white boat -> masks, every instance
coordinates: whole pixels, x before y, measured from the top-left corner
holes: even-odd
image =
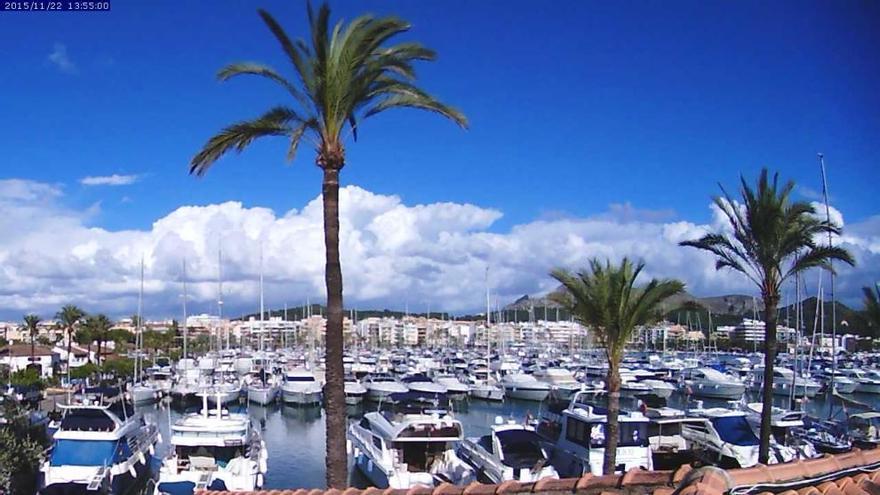
[[[504,398],[504,391],[490,376],[489,369],[484,366],[480,366],[471,370],[468,376],[470,396],[477,399],[493,401],[502,401]]]
[[[445,394],[448,388],[433,381],[425,375],[420,373],[415,373],[402,377],[401,382],[406,385],[409,391],[421,394]]]
[[[561,477],[580,477],[588,473],[599,475],[603,474],[603,463],[606,444],[607,415],[581,400],[587,393],[576,393],[568,406],[557,414],[549,409],[545,410],[538,426],[538,431],[552,445],[550,461]],[[618,420],[618,442],[616,462],[618,467],[625,471],[632,469],[653,469],[648,431],[649,419],[639,412],[629,412],[621,411]]]
[[[344,383],[345,401],[347,405],[357,405],[361,403],[366,396],[368,391],[365,386],[360,383],[353,375],[346,375]]]
[[[401,383],[388,374],[378,373],[380,374],[372,374],[367,377],[365,385],[368,391],[367,398],[372,401],[379,402],[389,400],[393,394],[407,393],[408,389],[407,386]]]
[[[795,377],[794,372],[790,369],[776,366],[773,370],[773,382],[772,387],[774,395],[790,396],[794,390],[794,397],[804,397],[813,398],[822,388],[821,384],[811,378],[799,376]],[[764,366],[757,366],[754,368],[751,387],[753,391],[760,392],[763,386],[764,372]]]
[[[89,399],[90,404],[62,406],[63,416],[54,434],[53,445],[46,461],[41,465],[42,481],[41,494],[50,495],[74,493],[87,493],[122,494],[129,490],[140,477],[149,475],[149,467],[158,437],[156,425],[146,424],[140,414],[136,414],[131,406],[119,401],[112,405],[105,405],[100,399],[96,405]]]
[[[257,429],[253,427],[250,418],[245,414],[232,414],[218,406],[214,409],[208,409],[207,396],[203,394],[203,408],[201,412],[186,415],[171,424],[171,450],[162,463],[154,495],[169,494],[173,495],[188,494],[206,490],[239,491],[253,491],[262,488],[267,467],[268,453]]]
[[[453,374],[436,374],[434,377],[434,382],[446,388],[446,393],[449,398],[455,400],[465,398],[469,392],[469,386],[463,383]]]
[[[840,372],[844,370],[837,370],[835,374],[830,370],[824,370],[824,371],[814,376],[823,383],[830,387],[833,380],[833,390],[838,393],[849,394],[855,392],[858,386],[858,381],[849,374],[844,374]]]
[[[284,381],[281,388],[282,398],[285,403],[304,405],[315,405],[321,403],[322,393],[322,388],[312,372],[303,368],[290,370],[285,373]]]
[[[550,385],[551,395],[554,399],[564,401],[570,401],[574,395],[585,388],[583,384],[578,381],[570,370],[558,367],[554,367],[539,370],[534,373],[535,378]]]
[[[550,392],[550,385],[544,382],[537,380],[534,376],[522,373],[513,373],[505,375],[502,379],[502,386],[505,392],[505,396],[515,399],[534,401],[542,401],[546,399]]]
[[[238,401],[241,394],[242,388],[240,382],[235,381],[233,382],[220,382],[216,383],[204,390],[208,395],[208,402],[215,406],[218,400],[221,405],[224,405]]]
[[[280,387],[277,383],[274,375],[268,372],[262,370],[251,374],[250,378],[250,382],[247,386],[247,391],[248,401],[262,405],[266,405],[274,402],[277,398],[280,392]]]
[[[704,461],[713,463],[723,468],[746,468],[758,465],[759,441],[747,419],[747,412],[728,408],[715,408],[705,409],[699,408],[689,410],[688,415],[705,420],[701,423],[686,423],[682,425],[682,435],[692,448]],[[773,464],[785,461],[788,455],[780,454],[782,447],[773,442],[769,462]]]
[[[681,378],[686,388],[686,392],[697,397],[718,399],[737,400],[741,398],[745,392],[746,386],[743,382],[733,376],[727,375],[713,368],[705,367],[686,369],[682,371]]]
[[[153,403],[159,400],[161,396],[161,390],[158,385],[148,382],[140,382],[129,387],[129,392],[132,402],[136,404],[146,404]]]
[[[544,441],[531,426],[513,423],[493,425],[490,433],[481,437],[466,438],[460,445],[458,450],[459,456],[471,465],[477,472],[482,481],[496,484],[512,480],[524,482],[536,481],[543,478],[559,478],[555,468],[549,464],[548,454],[543,446]]]
[[[771,407],[771,431],[773,446],[777,457],[780,462],[787,462],[797,459],[810,459],[820,456],[815,446],[802,435],[793,434],[794,429],[800,431],[804,429],[805,425],[804,419],[805,413],[801,411],[793,411],[777,407]],[[755,434],[760,435],[761,419],[763,408],[763,402],[747,403],[742,409],[746,412],[747,418]]]
[[[876,394],[880,394],[880,373],[876,370],[840,369],[838,373],[855,381],[856,385],[854,391],[858,393]]]
[[[356,465],[376,487],[385,488],[404,489],[416,486],[433,486],[445,483],[460,485],[468,484],[475,480],[474,470],[459,458],[455,451],[456,444],[462,440],[462,428],[460,423],[448,415],[430,414],[412,414],[393,416],[389,413],[369,412],[359,422],[351,425],[348,437]]]

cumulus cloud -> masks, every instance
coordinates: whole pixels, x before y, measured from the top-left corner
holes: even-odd
[[[76,303],[91,311],[103,311],[115,316],[131,314],[136,308],[141,256],[146,263],[146,314],[150,317],[180,316],[182,263],[186,259],[191,312],[215,312],[217,304],[218,247],[223,246],[224,312],[234,315],[253,311],[258,307],[258,280],[262,250],[267,302],[271,307],[324,299],[324,262],[321,197],[314,198],[301,208],[281,213],[236,202],[182,207],[155,221],[148,230],[111,231],[90,226],[93,211],[65,208],[63,190],[54,185],[20,180],[0,180],[0,230],[16,234],[0,237],[0,318],[16,318],[32,310],[49,317],[63,304]],[[519,296],[551,290],[556,284],[547,274],[554,267],[578,268],[595,256],[617,259],[625,255],[647,261],[648,276],[683,278],[691,292],[705,295],[754,292],[744,279],[727,271],[716,272],[710,255],[677,246],[680,241],[696,237],[714,226],[682,221],[662,221],[651,214],[632,214],[633,207],[611,207],[609,213],[583,218],[569,216],[531,221],[499,233],[490,229],[503,213],[497,210],[461,203],[406,204],[397,196],[376,194],[352,185],[340,190],[340,240],[347,307],[428,309],[462,312],[480,311],[485,303],[485,267],[490,266],[492,291],[503,305]],[[841,269],[840,293],[856,295],[859,287],[872,281],[880,258],[880,216],[847,228],[842,239],[860,261],[858,269]]]
[[[52,52],[47,56],[48,61],[54,65],[59,71],[69,74],[75,74],[77,71],[77,67],[70,57],[69,57],[66,45],[59,43],[55,43]]]
[[[108,176],[89,176],[79,179],[80,184],[87,186],[119,186],[130,185],[140,180],[141,176],[136,174],[126,175],[113,174]]]

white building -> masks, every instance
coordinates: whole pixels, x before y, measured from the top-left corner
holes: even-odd
[[[28,344],[13,344],[0,349],[0,365],[6,365],[13,372],[27,368],[31,363],[31,346]],[[54,367],[59,361],[59,355],[49,348],[37,345],[34,348],[33,364],[39,365],[40,369],[40,373],[43,378],[47,378],[52,376]]]

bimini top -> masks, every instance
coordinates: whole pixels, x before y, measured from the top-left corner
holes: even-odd
[[[361,426],[366,427],[378,435],[396,442],[453,442],[462,440],[463,436],[461,423],[447,415],[443,416],[436,414],[405,414],[396,416],[389,413],[369,412],[364,417]]]

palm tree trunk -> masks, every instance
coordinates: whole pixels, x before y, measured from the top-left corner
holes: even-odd
[[[34,366],[35,356],[35,341],[36,333],[33,331],[31,331],[31,351],[30,362],[29,367],[30,367]],[[40,369],[40,372],[42,372],[42,369]]]
[[[609,361],[609,366],[606,379],[608,396],[608,407],[607,422],[605,430],[605,436],[606,444],[603,462],[603,474],[614,474],[616,465],[616,453],[618,442],[619,432],[619,427],[618,423],[619,413],[620,392],[621,382],[619,370],[619,358],[611,354]]]
[[[323,206],[326,259],[325,276],[327,296],[327,318],[325,338],[325,358],[326,370],[325,403],[327,416],[326,425],[326,477],[328,488],[344,488],[347,484],[346,422],[343,372],[343,293],[342,274],[339,253],[339,170],[331,166],[325,166],[323,181]]]
[[[763,405],[762,409],[759,454],[759,462],[768,465],[770,443],[774,369],[776,355],[777,335],[776,329],[777,321],[777,309],[778,297],[764,296],[765,344],[765,357],[762,396]]]
[[[89,340],[87,344],[87,360],[90,365],[92,362],[91,348],[92,344],[91,340]]]

